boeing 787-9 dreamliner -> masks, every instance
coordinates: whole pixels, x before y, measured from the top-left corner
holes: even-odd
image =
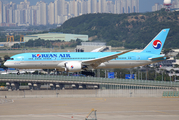
[[[170,29],[163,29],[141,52],[131,52],[134,50],[129,50],[122,52],[84,52],[80,53],[72,52],[52,52],[30,53],[24,53],[15,55],[5,62],[4,66],[8,67],[20,69],[55,69],[59,71],[75,72],[92,70],[94,69],[98,69],[119,68],[130,68],[159,62],[167,59],[168,58],[164,55],[160,54],[164,44],[167,36]]]

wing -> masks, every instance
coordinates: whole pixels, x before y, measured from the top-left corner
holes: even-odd
[[[91,60],[82,61],[82,64],[85,65],[90,65],[95,68],[101,64],[101,63],[110,61],[110,60],[118,58],[118,56],[122,55],[129,52],[133,51],[134,49],[126,51],[119,53],[115,54],[103,57]]]

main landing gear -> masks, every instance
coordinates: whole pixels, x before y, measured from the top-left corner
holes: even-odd
[[[17,75],[20,75],[20,73],[18,69],[17,71]]]

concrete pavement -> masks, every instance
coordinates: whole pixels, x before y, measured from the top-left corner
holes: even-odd
[[[30,120],[52,120],[50,119],[57,120],[84,120],[93,107],[97,112],[97,116],[98,120],[117,120],[121,119],[130,120],[149,120],[153,119],[160,120],[177,120],[179,117],[179,98],[159,98],[143,97],[131,98],[127,97],[109,98],[111,97],[103,98],[77,98],[70,97],[66,98],[16,98],[12,100],[14,102],[9,102],[0,104],[0,119],[5,120],[25,120],[23,119]]]

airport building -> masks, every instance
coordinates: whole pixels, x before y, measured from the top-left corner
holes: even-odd
[[[79,39],[83,41],[88,41],[88,35],[73,34],[69,34],[57,33],[46,33],[42,34],[38,34],[28,35],[24,36],[24,42],[28,42],[30,40],[35,40],[41,38],[39,39],[50,40],[54,40],[52,41],[56,40],[59,40],[67,42],[73,40]]]

